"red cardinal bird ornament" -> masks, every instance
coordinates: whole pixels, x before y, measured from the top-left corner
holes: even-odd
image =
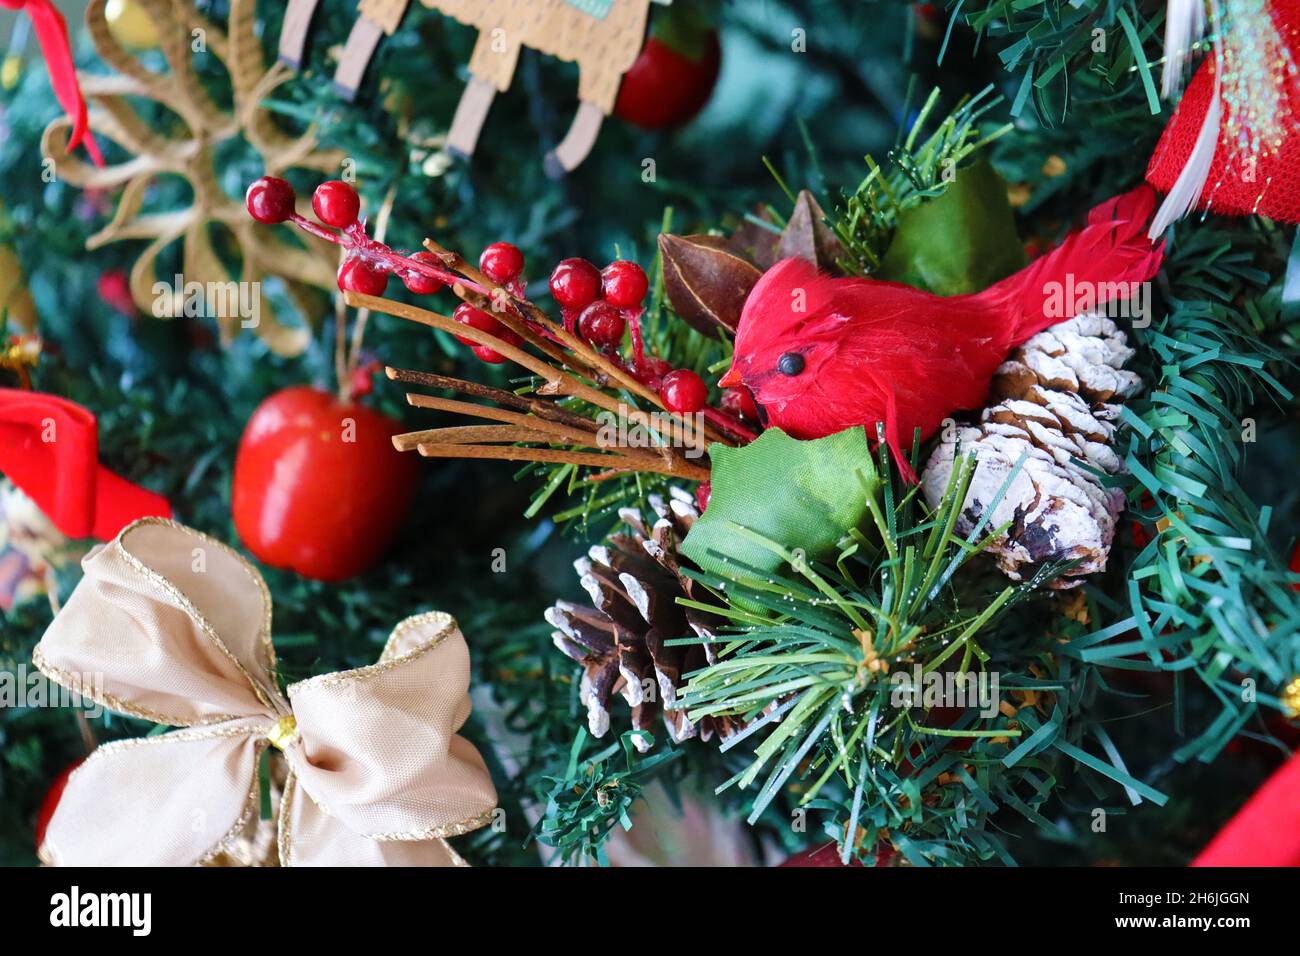
[[[805,259],[785,259],[767,271],[751,291],[740,317],[732,366],[719,384],[726,388],[744,383],[764,408],[770,424],[799,439],[816,439],[851,427],[884,423],[886,440],[907,479],[917,480],[903,453],[917,428],[925,441],[953,411],[983,406],[992,376],[1009,351],[1043,329],[1106,303],[1124,303],[1127,315],[1140,311],[1133,298],[1160,267],[1163,249],[1145,236],[1154,205],[1155,191],[1145,185],[1093,208],[1086,226],[1067,237],[1059,247],[980,293],[943,297],[902,284],[863,278],[835,278],[821,274]]]

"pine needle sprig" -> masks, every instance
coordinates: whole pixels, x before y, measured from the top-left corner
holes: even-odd
[[[881,166],[870,154],[863,158],[869,171],[853,190],[847,193],[827,221],[846,251],[837,264],[848,274],[862,275],[877,268],[889,243],[899,211],[942,194],[954,178],[955,171],[983,149],[1013,129],[1011,123],[987,129],[982,120],[1003,101],[988,86],[973,96],[961,98],[956,107],[926,134],[940,100],[940,89],[933,89],[908,126],[900,127],[898,139]]]
[[[890,844],[917,865],[1010,857],[984,829],[992,813],[1006,806],[1033,820],[1055,785],[1050,750],[1071,747],[1087,761],[1104,764],[1077,746],[1086,733],[1078,708],[1090,669],[1070,660],[1061,666],[1050,641],[1029,641],[1004,621],[1040,582],[1012,585],[977,574],[957,574],[1000,529],[977,527],[963,539],[953,531],[974,471],[974,458],[965,457],[934,511],[893,477],[887,458],[862,479],[873,526],[847,540],[833,560],[813,563],[738,525],[735,533],[772,550],[789,563],[790,571],[760,578],[740,568],[728,576],[691,572],[717,600],[709,609],[733,622],[734,631],[714,664],[692,675],[678,704],[692,720],[723,714],[739,715],[752,722],[723,747],[752,746],[752,760],[717,788],[754,790],[747,821],[754,824],[784,791],[795,787],[801,807],[826,812],[844,858],[874,859],[878,847]],[[985,688],[982,705],[975,700],[980,680]],[[917,687],[913,703],[904,689]]]
[[[627,731],[614,743],[588,756],[582,757],[590,735],[582,727],[574,740],[563,775],[543,777],[537,788],[537,796],[545,808],[530,837],[545,846],[555,848],[565,865],[594,861],[603,866],[608,864],[605,843],[617,825],[626,831],[632,827],[630,812],[644,785],[663,765],[679,757],[682,751],[660,749],[645,757],[637,749],[637,737],[653,737],[644,731]]]
[[[1010,114],[1018,117],[1031,104],[1040,120],[1047,125],[1059,123],[1073,104],[1073,92],[1080,80],[1095,79],[1111,94],[1142,98],[1150,115],[1160,113],[1153,61],[1145,52],[1146,46],[1158,47],[1163,14],[1144,15],[1133,0],[1085,0],[1079,3],[1059,4],[1036,2],[1011,5],[991,0],[981,3],[959,3],[951,10],[949,28],[960,18],[982,39],[986,36],[998,42],[997,57],[1005,71],[1018,77]]]

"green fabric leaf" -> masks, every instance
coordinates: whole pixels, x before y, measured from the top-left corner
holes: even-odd
[[[704,570],[728,579],[769,573],[786,562],[776,551],[736,532],[737,526],[751,530],[789,551],[799,547],[810,560],[829,556],[843,536],[862,525],[868,511],[862,483],[878,480],[864,428],[856,427],[813,441],[798,441],[776,428],[766,430],[756,441],[736,449],[715,445],[709,450],[712,463],[712,490],[708,508],[692,528],[680,550]]]
[[[981,291],[1023,267],[1027,262],[1007,197],[1007,185],[986,161],[957,170],[954,180],[941,195],[899,211],[894,237],[874,277],[903,283],[941,295],[956,295]]]

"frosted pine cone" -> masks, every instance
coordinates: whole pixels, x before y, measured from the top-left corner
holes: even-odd
[[[561,600],[545,612],[545,619],[557,629],[552,636],[558,649],[583,666],[581,697],[587,707],[590,733],[599,738],[609,730],[612,699],[619,693],[632,709],[632,726],[654,733],[660,715],[674,743],[700,734],[706,741],[716,732],[724,739],[741,726],[734,718],[706,718],[699,728],[688,720],[684,711],[672,709],[685,675],[715,661],[713,644],[670,645],[667,641],[684,637],[712,638],[722,621],[715,616],[676,604],[677,597],[690,597],[698,586],[680,572],[678,545],[700,514],[690,494],[674,487],[669,501],[653,495],[649,500],[658,520],[649,528],[637,509],[622,509],[619,514],[631,532],[611,535],[606,544],[596,546],[574,564],[595,607],[585,607]]]
[[[1076,586],[1084,576],[1105,567],[1117,519],[1124,506],[1123,494],[1105,486],[1080,463],[1110,475],[1122,471],[1122,461],[1112,447],[1121,402],[1141,390],[1141,378],[1122,367],[1133,355],[1123,332],[1106,316],[1087,313],[1033,336],[1001,365],[991,384],[990,405],[982,411],[979,424],[960,426],[935,448],[922,476],[924,495],[933,506],[943,497],[956,455],[975,454],[978,462],[957,527],[963,534],[972,530],[1022,455],[1029,455],[985,525],[992,529],[1010,520],[1011,526],[988,549],[1011,579],[1021,581],[1046,562],[1074,560],[1080,562],[1051,584],[1058,589]]]

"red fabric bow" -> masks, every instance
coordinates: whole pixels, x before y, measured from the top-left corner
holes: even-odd
[[[126,480],[98,463],[97,421],[92,412],[77,404],[52,395],[24,390],[0,389],[0,471],[25,492],[62,532],[72,538],[113,539],[122,527],[143,516],[171,517],[171,507],[166,499]]]
[[[0,5],[12,10],[25,10],[30,18],[40,46],[57,100],[73,121],[73,129],[67,148],[70,152],[84,141],[87,151],[96,165],[102,167],[106,164],[98,146],[88,128],[86,104],[81,92],[71,51],[66,23],[62,15],[49,0],[0,0]]]

